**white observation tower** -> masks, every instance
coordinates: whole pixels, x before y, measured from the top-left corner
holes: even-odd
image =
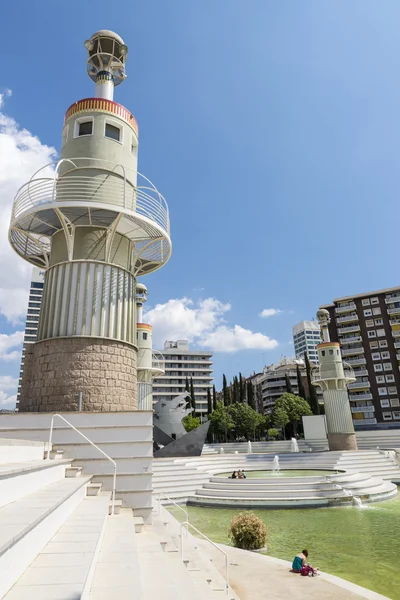
[[[128,48],[117,34],[102,29],[84,43],[88,52],[87,73],[95,83],[95,96],[77,101],[67,109],[64,121],[60,159],[56,164],[45,166],[20,188],[14,201],[8,238],[15,251],[27,261],[45,270],[45,280],[37,343],[31,345],[26,355],[19,407],[20,411],[60,411],[77,410],[78,396],[82,392],[83,410],[94,411],[133,410],[137,408],[137,359],[136,278],[161,268],[171,255],[169,215],[166,201],[149,180],[137,171],[138,151],[138,130],[136,120],[128,109],[113,100],[114,87],[124,82]]]
[[[339,343],[330,341],[329,328],[330,317],[328,310],[321,309],[316,313],[321,329],[322,343],[317,346],[320,367],[313,372],[313,384],[321,387],[323,392],[329,448],[331,450],[358,450],[347,389],[349,383],[356,381],[353,370],[350,366],[343,363]]]

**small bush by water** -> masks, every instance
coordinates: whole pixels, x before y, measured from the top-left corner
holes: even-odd
[[[236,516],[233,517],[228,532],[232,542],[235,547],[247,550],[256,550],[264,547],[266,542],[267,532],[264,522],[252,512],[247,511],[240,513]]]

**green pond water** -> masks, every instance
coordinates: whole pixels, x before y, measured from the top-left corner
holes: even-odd
[[[267,554],[272,556],[291,561],[296,554],[304,548],[308,548],[310,563],[324,571],[338,576],[395,600],[400,600],[400,495],[394,499],[370,505],[363,509],[350,507],[332,508],[254,511],[265,523],[268,529]],[[187,506],[190,522],[212,540],[220,543],[229,544],[227,530],[233,515],[239,511],[232,509],[213,509]],[[174,506],[167,508],[181,523],[185,516]]]
[[[294,477],[299,476],[303,477],[310,476],[317,476],[334,475],[338,471],[316,470],[281,470],[280,472],[266,471],[246,471],[246,479],[255,478],[271,478]],[[227,473],[222,473],[214,476],[221,477],[231,477],[232,472]]]

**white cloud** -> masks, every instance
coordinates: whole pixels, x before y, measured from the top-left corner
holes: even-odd
[[[267,318],[273,316],[282,312],[280,309],[272,308],[265,308],[267,309],[263,309],[259,315],[259,316],[263,318]]]
[[[11,90],[7,90],[0,95],[0,153],[1,157],[0,166],[0,271],[2,275],[0,286],[0,311],[10,322],[17,323],[26,312],[30,277],[31,277],[32,267],[12,250],[8,241],[8,231],[13,199],[20,186],[27,182],[38,169],[55,160],[56,156],[54,148],[42,144],[39,139],[25,129],[20,128],[16,121],[3,113],[5,97],[11,96]]]
[[[195,303],[187,297],[180,299],[172,299],[163,304],[159,304],[146,313],[146,321],[153,326],[153,347],[162,348],[164,341],[169,340],[186,339],[200,347],[206,347],[215,351],[228,352],[233,352],[243,349],[272,349],[278,345],[277,341],[261,333],[255,333],[238,325],[231,327],[226,325],[224,317],[231,308],[230,304],[225,304],[214,298],[209,298]]]
[[[231,328],[223,325],[218,327],[215,331],[211,332],[204,337],[201,344],[215,351],[228,352],[232,353],[239,350],[248,349],[268,350],[277,347],[278,343],[275,339],[270,338],[262,333],[256,332],[256,333],[237,325]]]
[[[3,360],[9,362],[20,358],[20,351],[16,350],[13,350],[22,344],[24,336],[24,331],[17,331],[9,335],[5,334],[0,334],[0,360]]]
[[[4,409],[10,408],[14,408],[16,400],[16,391],[18,383],[18,379],[7,375],[5,376],[0,376],[0,406]]]

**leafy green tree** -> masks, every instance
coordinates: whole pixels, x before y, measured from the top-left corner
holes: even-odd
[[[278,426],[275,415],[277,410],[281,416],[286,415],[287,423],[291,424],[293,429],[293,433],[296,434],[298,424],[301,420],[302,415],[303,416],[313,415],[308,403],[303,399],[293,394],[285,393],[276,401],[273,413],[273,421],[276,427]]]
[[[246,396],[246,392],[245,383],[242,377],[242,375],[243,374],[239,373],[239,401],[241,402],[245,402]]]
[[[228,411],[234,423],[235,432],[237,436],[241,437],[243,436],[249,439],[251,437],[255,437],[256,430],[260,423],[260,415],[255,411],[246,403],[237,402],[228,407]]]
[[[213,406],[213,410],[216,410],[217,404],[216,394],[216,390],[215,385],[213,385],[212,398]]]
[[[247,381],[247,401],[249,406],[254,410],[256,410],[256,406],[254,394],[254,390],[252,382],[250,381],[251,380]]]
[[[234,422],[231,416],[228,411],[229,409],[224,406],[223,402],[217,402],[216,408],[210,416],[210,419],[213,433],[220,439],[223,437],[227,442],[228,431],[229,433],[234,427]]]
[[[318,398],[317,394],[316,387],[312,385],[311,371],[311,367],[310,362],[308,358],[307,353],[305,353],[304,358],[306,369],[307,380],[309,393],[307,400],[312,410],[312,414],[319,415],[320,413]]]
[[[275,428],[272,428],[268,429],[268,437],[276,440],[278,438],[279,434],[279,430]]]
[[[230,395],[225,374],[223,374],[223,402],[224,406],[228,406],[230,403]]]
[[[191,407],[193,408],[193,412],[192,414],[194,418],[196,415],[196,406],[194,389],[193,380],[191,376],[190,381],[190,391],[191,403]]]
[[[298,364],[296,369],[297,373],[298,394],[298,396],[304,399],[306,399],[306,396],[303,382],[299,366]]]
[[[272,422],[275,428],[282,429],[283,431],[284,439],[286,439],[285,430],[286,426],[290,421],[288,414],[285,407],[278,405],[278,400],[273,410],[272,415]]]
[[[285,377],[286,389],[287,393],[293,394],[293,390],[292,385],[290,381],[289,375],[286,372]]]
[[[210,389],[208,386],[207,391],[207,410],[208,416],[210,416],[213,410],[212,403],[212,401]]]
[[[192,414],[189,414],[182,419],[182,423],[185,428],[186,432],[189,432],[195,429],[200,426],[200,418],[196,417],[193,417]]]

